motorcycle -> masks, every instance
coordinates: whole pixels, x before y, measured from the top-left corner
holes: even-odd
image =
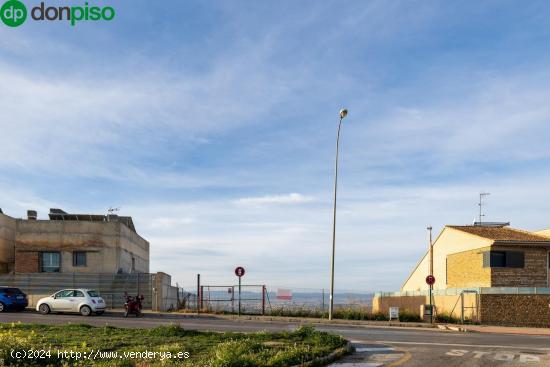
[[[133,314],[137,317],[141,316],[142,302],[145,296],[141,295],[138,295],[134,297],[128,295],[125,291],[125,297],[126,301],[124,305],[125,312],[124,313],[124,317],[128,317],[129,314]]]

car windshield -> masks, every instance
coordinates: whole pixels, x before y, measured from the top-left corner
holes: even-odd
[[[95,290],[91,290],[87,292],[90,297],[99,297],[98,291],[97,293]]]

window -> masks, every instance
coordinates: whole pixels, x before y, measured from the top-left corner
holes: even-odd
[[[78,290],[75,290],[73,296],[74,297],[84,297],[84,293]]]
[[[58,252],[42,252],[41,255],[41,272],[59,272],[60,270],[60,253]]]
[[[490,254],[490,263],[491,267],[506,267],[506,253],[504,252],[500,252],[492,251]]]
[[[81,267],[86,266],[86,252],[84,251],[77,251],[73,252],[73,266],[76,267]]]
[[[15,294],[22,294],[22,291],[18,288],[0,288],[0,295],[2,295],[2,294],[7,296],[10,297]]]
[[[500,268],[524,268],[524,252],[512,251],[489,251],[483,253],[483,267]]]
[[[95,290],[91,290],[87,292],[90,297],[99,297],[99,295]]]
[[[131,272],[135,272],[135,259],[133,256],[132,259]]]
[[[61,298],[65,298],[72,297],[73,295],[73,290],[64,290],[57,292],[54,296],[54,298],[58,299]]]

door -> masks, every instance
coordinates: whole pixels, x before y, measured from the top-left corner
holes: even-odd
[[[73,307],[72,308],[72,304],[71,299],[73,294],[73,290],[62,290],[54,295],[54,299],[52,302],[52,311],[71,311]]]
[[[79,305],[84,301],[85,297],[83,292],[78,290],[75,290],[70,298],[71,306],[71,311],[74,312],[79,312]]]

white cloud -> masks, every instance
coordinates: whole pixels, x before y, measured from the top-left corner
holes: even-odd
[[[290,193],[283,195],[272,195],[257,197],[249,197],[241,198],[235,201],[236,204],[243,205],[255,206],[268,205],[275,204],[273,205],[295,204],[308,203],[314,201],[314,198],[297,193]]]

